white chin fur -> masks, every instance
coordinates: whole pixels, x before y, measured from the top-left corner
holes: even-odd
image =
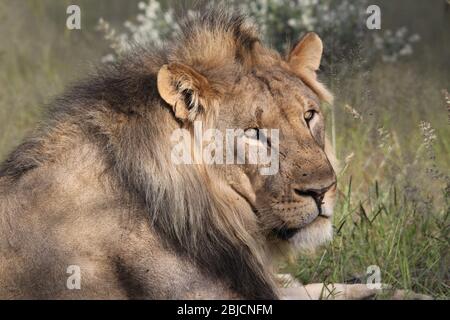
[[[299,231],[290,241],[292,246],[295,251],[311,251],[321,245],[331,241],[333,234],[332,224],[330,219],[320,218],[320,221],[316,221],[308,226]]]

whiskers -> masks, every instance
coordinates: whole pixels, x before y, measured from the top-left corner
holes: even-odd
[[[275,209],[271,206],[257,206],[253,209],[255,209],[255,214],[257,215],[259,224],[260,230],[264,235],[272,235],[274,229],[282,229],[288,227],[287,223],[278,217],[274,213]]]

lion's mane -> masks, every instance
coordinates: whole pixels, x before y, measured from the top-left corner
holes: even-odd
[[[193,66],[221,86],[231,85],[239,75],[254,59],[252,49],[254,43],[259,41],[254,27],[240,14],[213,11],[186,21],[179,36],[160,48],[136,45],[128,56],[115,63],[103,67],[93,75],[75,85],[53,103],[43,124],[12,153],[0,167],[0,177],[5,188],[12,184],[30,171],[49,162],[57,161],[60,154],[81,141],[88,141],[95,146],[107,168],[103,174],[125,197],[130,206],[142,208],[141,212],[147,215],[151,225],[164,243],[177,253],[191,259],[205,272],[225,280],[237,293],[247,298],[276,298],[277,294],[267,264],[263,239],[259,239],[257,222],[249,207],[235,206],[235,198],[229,196],[205,169],[197,166],[175,166],[170,160],[170,135],[177,126],[171,111],[159,96],[156,84],[156,75],[161,66],[167,63],[178,62]]]

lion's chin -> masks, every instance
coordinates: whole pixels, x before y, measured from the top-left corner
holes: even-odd
[[[303,228],[290,239],[289,242],[291,246],[294,251],[312,251],[319,246],[331,241],[333,234],[332,223],[330,218],[319,216],[316,220],[307,226]]]
[[[276,237],[277,241],[269,242],[268,250],[269,248],[269,255],[276,268],[280,262],[288,260],[289,261],[294,261],[300,255],[303,253],[314,253],[318,247],[328,242],[332,239],[333,233],[331,218],[319,216],[310,224],[300,229],[293,237],[288,240],[283,240]]]

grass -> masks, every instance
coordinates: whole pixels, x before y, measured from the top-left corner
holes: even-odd
[[[449,170],[450,154],[448,113],[442,86],[448,78],[437,73],[425,79],[410,63],[392,66],[377,64],[368,72],[358,72],[345,80],[332,80],[338,100],[333,110],[328,110],[329,126],[336,134],[336,146],[342,169],[339,175],[339,198],[334,217],[335,235],[333,242],[313,254],[306,254],[288,268],[302,283],[323,282],[355,282],[366,283],[368,266],[377,265],[381,272],[381,282],[396,288],[408,289],[442,299],[450,298],[449,250],[450,206],[449,200],[450,184]]]
[[[434,297],[447,299],[449,295],[448,268],[449,263],[448,248],[448,230],[450,222],[448,204],[446,209],[422,212],[418,205],[401,196],[394,185],[381,192],[375,184],[364,198],[352,194],[351,179],[348,183],[346,193],[342,195],[336,211],[335,224],[336,231],[334,241],[323,249],[310,256],[302,256],[294,270],[295,274],[303,283],[318,282],[360,282],[365,283],[368,275],[366,271],[369,266],[375,265],[379,267],[381,272],[381,282],[397,288],[408,289],[430,295]]]
[[[382,282],[398,288],[409,289],[441,299],[450,299],[449,250],[449,172],[450,154],[449,109],[442,95],[442,89],[450,89],[449,65],[443,45],[433,51],[433,45],[422,44],[416,54],[407,60],[394,64],[376,64],[364,70],[356,69],[349,73],[334,76],[328,81],[337,98],[335,106],[327,109],[328,129],[333,138],[342,169],[339,175],[339,199],[334,217],[335,235],[334,241],[312,255],[307,253],[288,267],[303,283],[320,282],[366,282],[366,269],[373,264],[380,267]],[[123,1],[97,1],[92,9],[84,12],[83,32],[66,32],[64,25],[65,1],[17,1],[7,0],[0,2],[0,19],[7,28],[0,28],[0,66],[0,160],[19,143],[40,117],[42,108],[70,82],[83,76],[90,67],[89,62],[97,62],[106,52],[108,45],[95,30],[94,26],[100,11],[108,21],[122,21],[130,14],[135,14],[136,1],[123,9]]]

